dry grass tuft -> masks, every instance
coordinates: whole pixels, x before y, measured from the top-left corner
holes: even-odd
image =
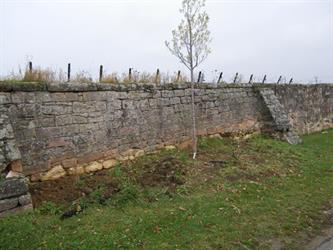
[[[165,73],[150,73],[145,71],[141,72],[133,70],[131,74],[125,73],[119,74],[116,72],[109,74],[104,73],[100,83],[120,84],[130,84],[134,83],[139,84],[145,84],[150,83],[158,85],[164,84],[175,83],[185,83],[189,81],[188,77],[183,74],[178,75],[177,71],[171,74],[169,72]],[[18,73],[12,71],[11,74],[0,79],[1,81],[14,82],[36,82],[40,83],[61,82],[67,82],[67,73],[62,70],[54,70],[50,68],[44,69],[38,66],[30,70],[26,69],[23,73],[20,68]],[[98,82],[98,80],[94,79],[89,72],[81,70],[77,73],[72,75],[70,82],[81,83],[85,83]]]
[[[72,81],[70,82],[81,83],[88,83],[93,82],[93,80],[91,76],[88,72],[82,70],[75,74],[74,78],[70,80]]]
[[[179,77],[178,78],[178,74],[176,71],[172,77],[171,76],[171,81],[169,82],[174,83],[184,83],[189,82],[189,80],[187,76],[182,74],[181,73]]]
[[[115,72],[110,74],[103,76],[102,80],[101,78],[101,83],[107,83],[114,84],[118,84],[120,79],[117,73],[116,74]]]
[[[50,69],[46,69],[36,68],[31,71],[27,70],[25,72],[22,81],[25,82],[54,82],[56,78],[56,73]]]

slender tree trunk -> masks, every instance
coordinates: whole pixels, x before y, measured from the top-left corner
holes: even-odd
[[[194,74],[193,55],[193,38],[191,21],[188,17],[187,19],[189,31],[190,43],[189,49],[190,63],[191,83],[191,99],[192,127],[192,145],[193,155],[193,159],[195,159],[197,154],[197,140],[196,121],[195,109],[194,90]]]
[[[194,73],[192,68],[191,71],[191,102],[192,120],[192,143],[193,155],[193,159],[197,158],[196,157],[197,151],[197,139],[196,122],[195,106],[194,93]]]

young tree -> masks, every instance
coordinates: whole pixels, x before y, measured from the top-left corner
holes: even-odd
[[[180,24],[176,29],[172,31],[172,39],[170,42],[166,41],[165,43],[170,52],[179,59],[181,63],[185,65],[190,70],[191,88],[191,97],[192,119],[192,123],[193,129],[192,133],[193,149],[193,159],[196,159],[197,149],[197,143],[196,120],[195,115],[194,92],[194,71],[207,57],[211,51],[210,50],[209,45],[211,41],[210,32],[208,29],[208,24],[209,18],[207,14],[203,9],[205,5],[205,0],[183,0],[180,12],[183,16]]]

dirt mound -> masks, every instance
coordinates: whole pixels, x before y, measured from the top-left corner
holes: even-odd
[[[104,170],[92,174],[88,174],[80,176],[66,176],[57,180],[35,183],[30,186],[30,193],[31,191],[34,206],[37,207],[46,201],[52,202],[58,205],[68,206],[79,199],[92,193],[98,191],[101,202],[110,198],[121,189],[121,181],[120,179],[110,175],[110,171]],[[166,157],[158,160],[150,161],[138,167],[136,172],[131,171],[133,166],[124,166],[122,172],[125,179],[129,178],[136,181],[136,183],[143,187],[168,187],[170,191],[176,187],[185,183],[185,168],[182,162],[172,157]]]
[[[175,187],[181,185],[185,183],[185,179],[186,171],[184,166],[181,161],[175,158],[171,157],[166,157],[159,160],[154,161],[148,164],[144,164],[142,173],[140,175],[136,180],[144,187],[148,186],[149,187],[161,186],[164,187]]]
[[[113,182],[107,171],[101,171],[94,174],[85,175],[79,176],[66,176],[57,180],[35,183],[30,186],[30,192],[32,196],[34,207],[37,207],[41,205],[43,201],[47,201],[54,202],[55,204],[68,206],[74,201],[91,193],[95,190],[99,188],[103,187],[101,197],[107,199],[111,197],[114,193],[119,192],[118,184]]]

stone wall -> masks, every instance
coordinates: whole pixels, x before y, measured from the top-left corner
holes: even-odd
[[[13,129],[10,121],[8,109],[10,101],[10,95],[6,93],[0,93],[0,173],[4,171],[8,164],[12,164],[19,165],[19,161],[21,157],[20,151],[18,150],[15,138]]]
[[[3,152],[8,152],[4,147],[10,140],[14,142],[12,153],[18,148],[17,157],[9,157],[7,153],[0,153],[0,159],[7,165],[14,160],[21,159],[24,173],[31,176],[33,180],[58,178],[66,174],[79,174],[113,166],[120,160],[132,159],[149,151],[153,151],[168,145],[181,144],[185,145],[191,138],[191,120],[190,89],[188,85],[170,85],[164,86],[142,85],[80,84],[69,83],[53,84],[29,84],[16,85],[10,84],[0,84],[0,107],[2,114],[7,120],[0,122],[0,130],[12,130],[14,136],[0,137],[0,147]],[[195,91],[196,112],[199,135],[235,133],[268,130],[272,127],[272,118],[256,87],[228,85],[216,87],[209,85],[198,85]],[[285,105],[295,127],[301,132],[315,131],[320,123],[320,128],[332,127],[333,85],[299,86],[284,85],[274,88],[281,104]],[[310,113],[315,116],[308,119]]]
[[[22,178],[20,179],[9,179],[4,181],[0,181],[0,218],[10,214],[23,211],[28,210],[33,208],[32,203],[31,196],[28,192],[27,180]]]
[[[317,85],[305,85],[279,86],[274,88],[276,94],[288,114],[289,120],[298,133],[303,134],[314,132],[333,127],[333,84],[319,84]]]

